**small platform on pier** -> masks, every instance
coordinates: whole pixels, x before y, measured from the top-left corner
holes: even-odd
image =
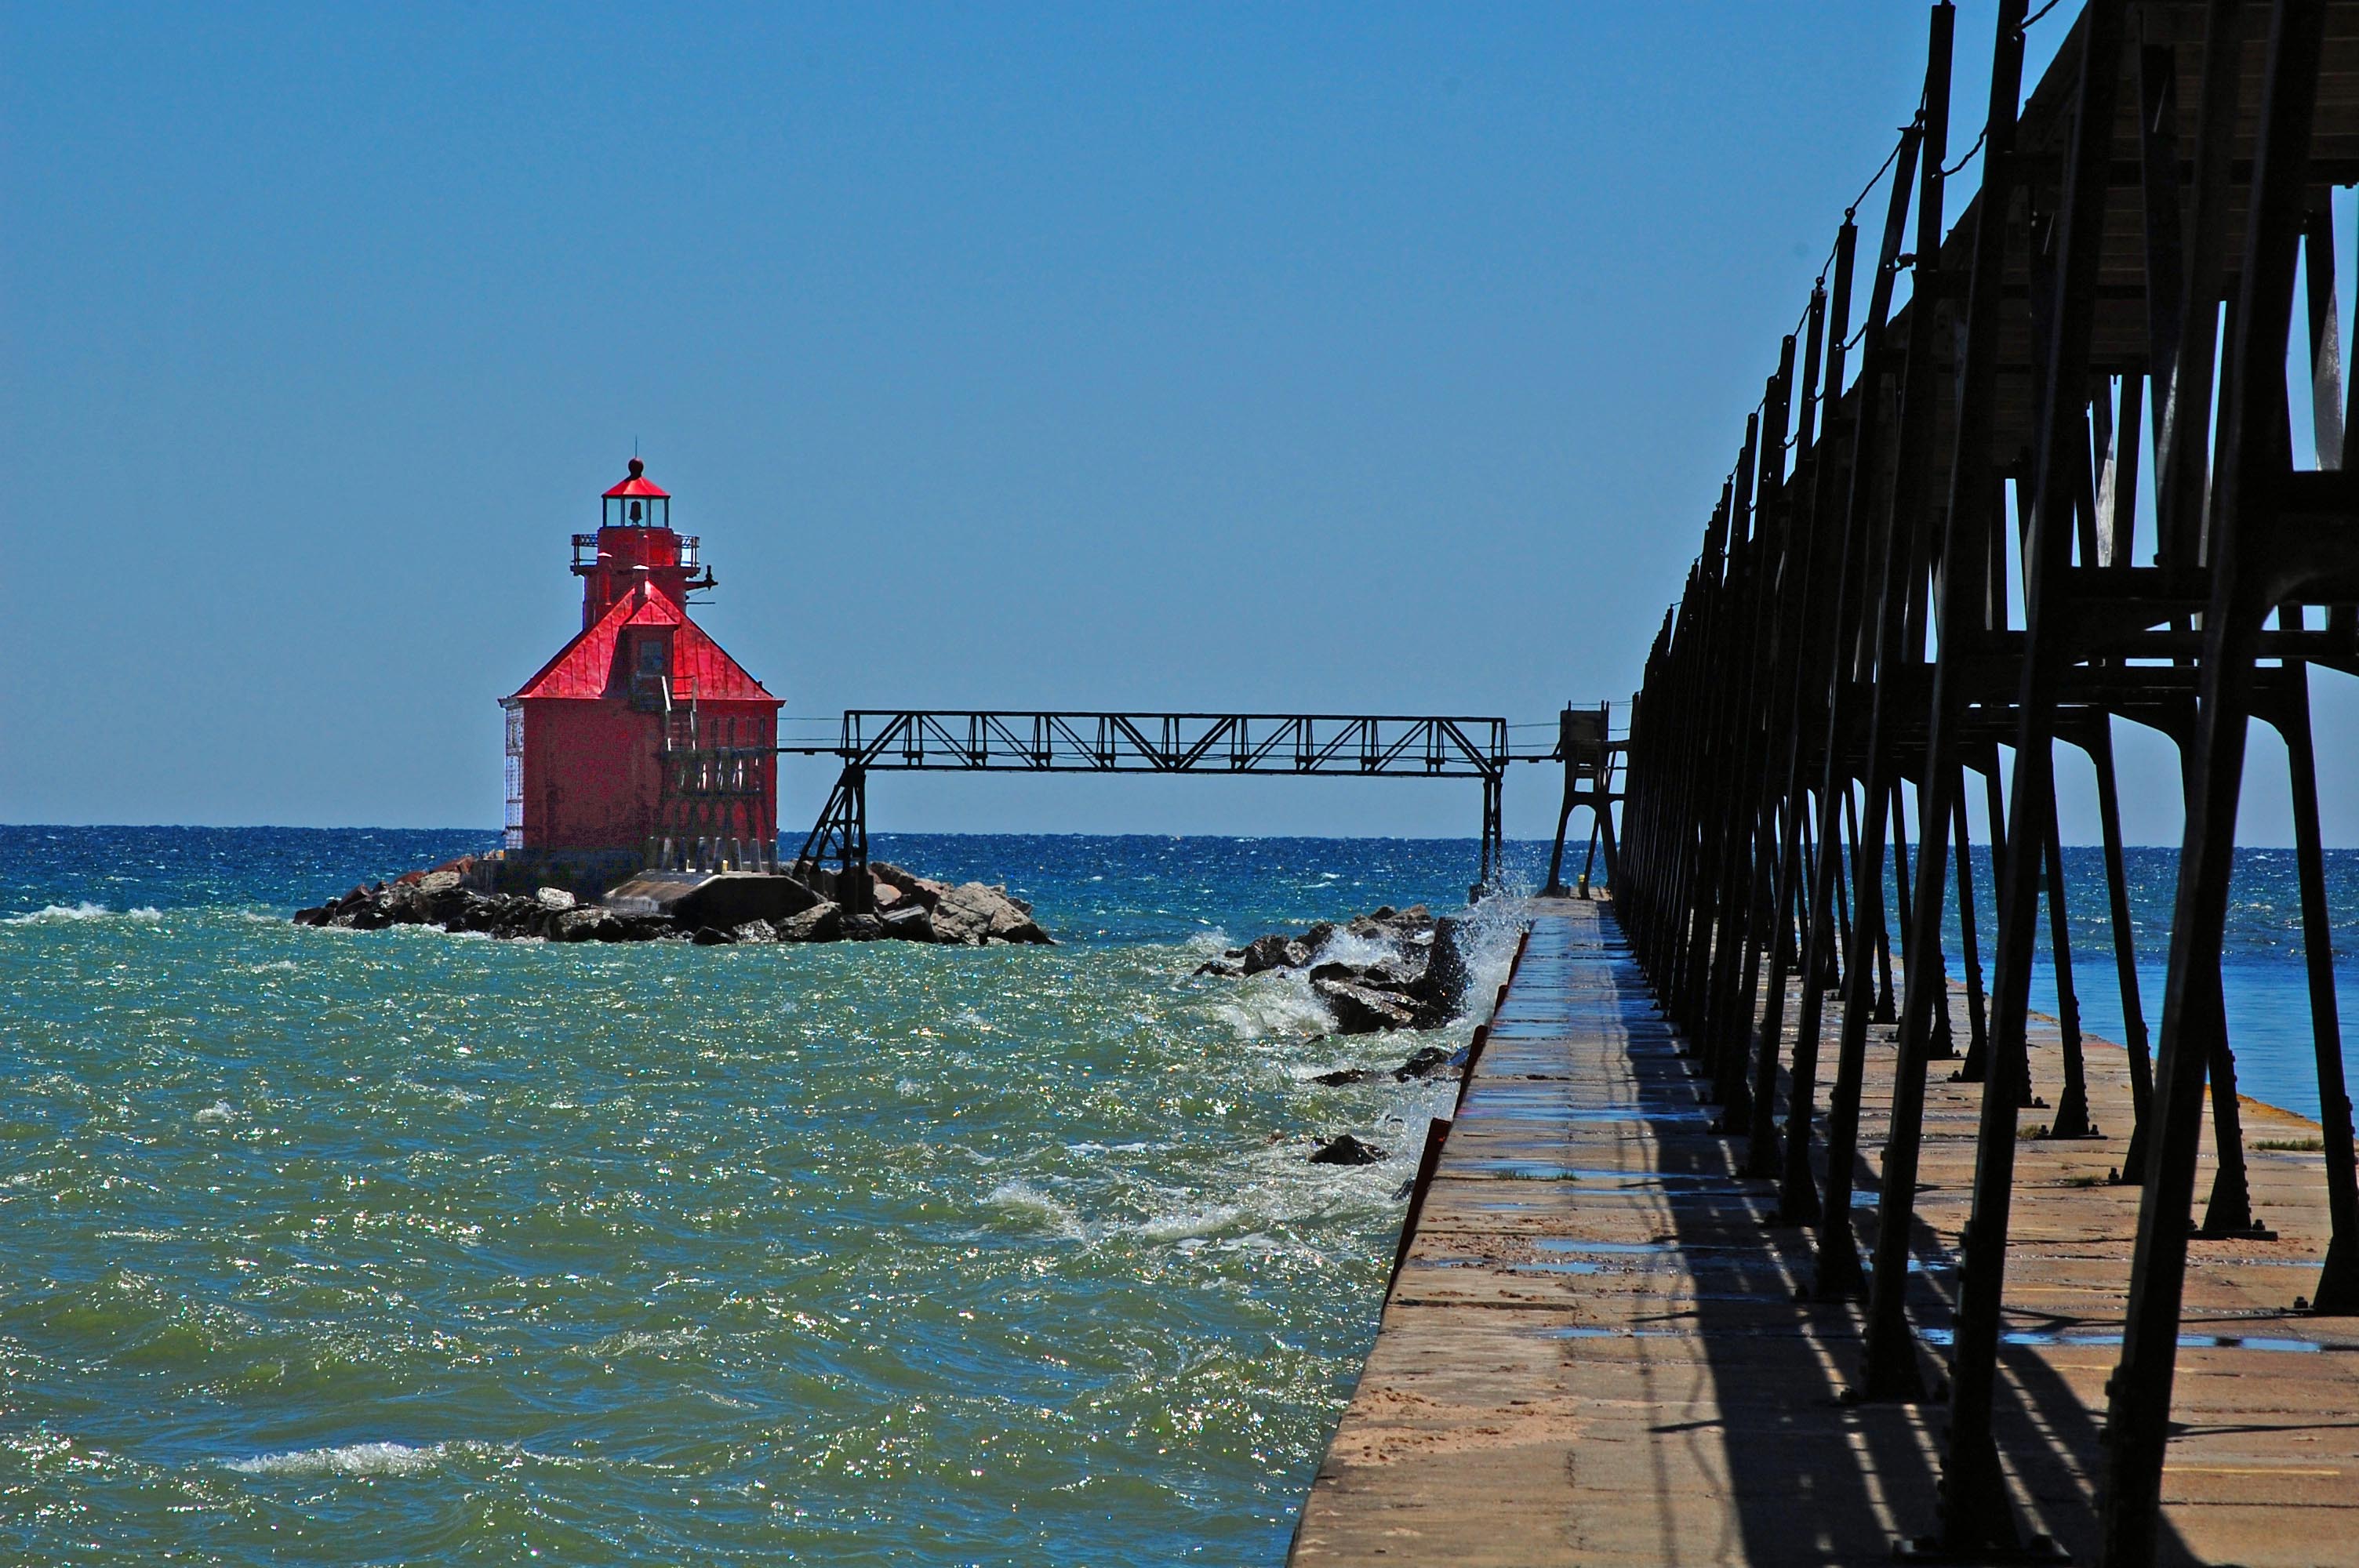
[[[1774,1184],[1736,1176],[1743,1140],[1722,1136],[1604,903],[1537,902],[1531,936],[1447,1142],[1365,1369],[1305,1505],[1291,1559],[1295,1564],[1867,1563],[1933,1526],[1944,1405],[1846,1404],[1841,1397],[1860,1359],[1861,1309],[1795,1299],[1813,1275],[1810,1231],[1767,1227]],[[2163,1516],[2166,1560],[2249,1564],[2359,1563],[2359,1320],[2297,1314],[2291,1303],[2313,1287],[2328,1229],[2312,1122],[2246,1102],[2255,1211],[2278,1240],[2199,1242],[2190,1260]],[[2131,1124],[2126,1056],[2092,1039],[2088,1094],[2104,1139],[2021,1145],[1997,1429],[2022,1521],[2090,1563],[2104,1384],[2117,1359],[2139,1193],[2106,1183]],[[1929,1092],[1912,1321],[1933,1355],[1947,1335],[1959,1230],[1967,1210],[1981,1087],[1936,1074]],[[1860,1146],[1879,1151],[1889,1093],[1892,1031],[1873,1030]],[[2041,1093],[2057,1084],[2058,1040],[2035,1019],[2031,1071]],[[1862,1245],[1875,1242],[1874,1158],[1860,1172]]]

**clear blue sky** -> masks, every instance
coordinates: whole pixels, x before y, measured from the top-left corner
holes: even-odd
[[[723,581],[707,624],[802,718],[901,703],[1463,711],[1545,720],[1563,700],[1627,696],[1773,357],[1849,200],[1915,104],[1925,11],[1875,4],[755,8],[6,6],[0,45],[0,414],[8,439],[9,678],[0,686],[0,819],[494,826],[501,809],[497,698],[577,626],[566,547],[636,443]],[[1463,834],[1476,820],[1472,786],[901,778],[875,789],[877,827]],[[1962,7],[1957,146],[1979,128],[1991,5]],[[1553,819],[1553,780],[1531,768],[1511,781],[1510,831],[1537,835]],[[2173,781],[2134,789],[2133,838],[2174,838]],[[815,812],[826,778],[815,763],[788,771],[787,821]],[[2331,830],[2359,838],[2359,807],[2329,784]]]

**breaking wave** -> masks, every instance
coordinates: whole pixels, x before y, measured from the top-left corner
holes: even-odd
[[[451,1447],[444,1444],[413,1446],[393,1442],[372,1442],[261,1455],[229,1463],[225,1467],[244,1474],[279,1476],[402,1476],[424,1475],[440,1467]]]
[[[162,911],[155,906],[139,906],[118,912],[103,904],[84,901],[70,904],[52,903],[34,911],[0,917],[0,924],[15,925],[83,922],[111,919],[122,919],[144,923],[161,921]]]

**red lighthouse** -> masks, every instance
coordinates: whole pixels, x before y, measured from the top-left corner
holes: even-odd
[[[668,493],[645,477],[643,462],[634,457],[626,478],[603,493],[601,528],[573,536],[573,573],[583,579],[582,631],[506,699],[506,843],[510,858],[635,859],[659,838],[734,840],[766,847],[776,841],[776,715],[782,705],[690,619],[688,595],[715,581],[699,562],[698,539],[672,530]]]

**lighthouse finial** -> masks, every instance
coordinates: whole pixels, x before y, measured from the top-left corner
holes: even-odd
[[[628,473],[630,478],[636,479],[642,476],[644,470],[644,462],[635,455],[628,462]]]

